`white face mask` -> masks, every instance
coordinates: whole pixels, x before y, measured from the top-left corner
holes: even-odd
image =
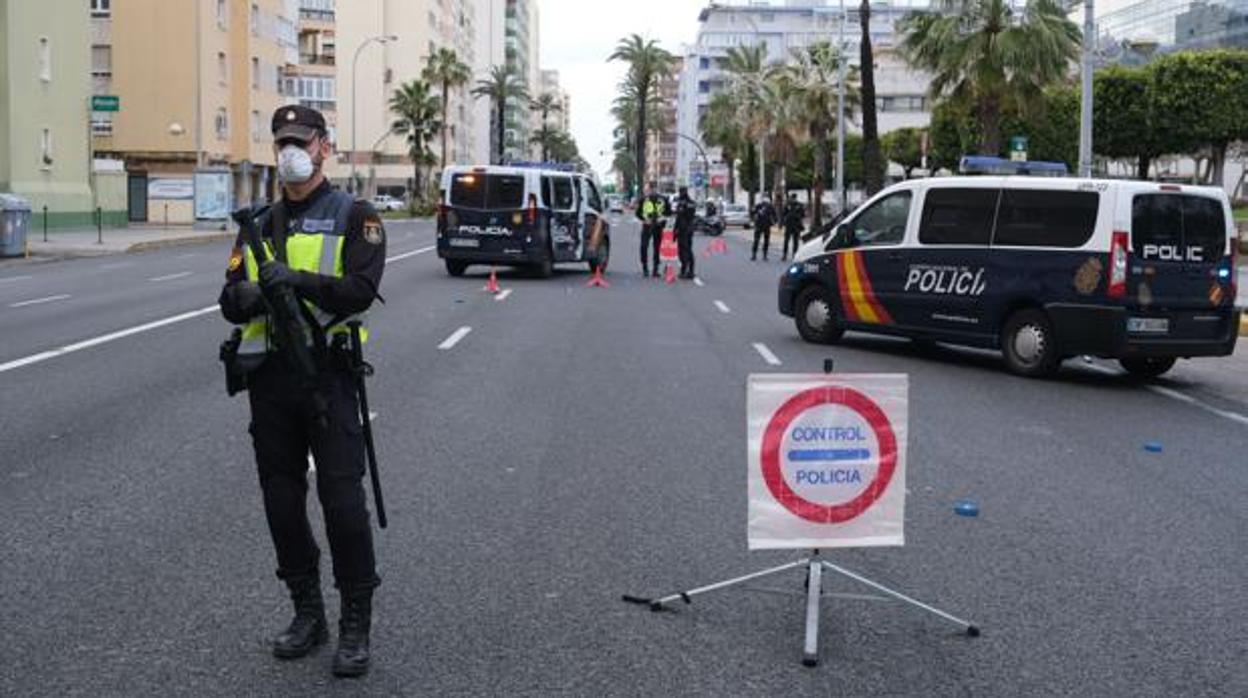
[[[284,147],[279,151],[277,167],[279,178],[285,183],[299,184],[307,182],[313,175],[315,167],[310,154],[301,147],[291,144]]]

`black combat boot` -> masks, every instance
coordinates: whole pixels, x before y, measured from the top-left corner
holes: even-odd
[[[366,673],[370,663],[370,643],[372,587],[341,589],[341,610],[339,644],[333,662],[332,671],[335,676],[344,677],[358,677]]]
[[[319,575],[287,579],[287,583],[295,609],[295,616],[286,630],[273,640],[273,654],[279,659],[292,659],[306,656],[314,647],[328,641],[328,632],[323,599],[320,587]]]

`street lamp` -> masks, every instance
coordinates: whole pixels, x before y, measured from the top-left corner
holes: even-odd
[[[350,179],[348,189],[351,193],[355,193],[356,161],[356,88],[357,84],[356,71],[359,56],[364,48],[371,43],[375,42],[383,44],[399,39],[396,35],[380,35],[371,37],[362,42],[354,53],[352,63],[351,118],[351,158]]]
[[[840,0],[840,21],[838,45],[838,95],[837,99],[838,109],[837,121],[838,127],[837,154],[835,174],[838,200],[840,205],[840,212],[844,212],[847,206],[845,184],[845,169],[844,165],[846,129],[845,124],[845,91],[846,69],[847,60],[845,42],[845,28],[846,20],[845,1]],[[815,204],[821,206],[822,202]]]
[[[710,175],[709,160],[701,144],[696,139],[675,131],[675,135],[688,141],[693,144],[698,151],[703,161],[704,167],[704,178],[703,183],[704,201],[709,201],[709,181]]]
[[[1092,177],[1092,128],[1093,88],[1092,45],[1095,40],[1094,7],[1094,0],[1084,0],[1084,19],[1082,49],[1081,82],[1081,99],[1079,153],[1079,177]]]

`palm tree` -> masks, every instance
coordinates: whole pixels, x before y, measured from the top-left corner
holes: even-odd
[[[821,203],[826,187],[826,174],[831,157],[830,148],[830,135],[837,126],[838,89],[841,54],[830,42],[823,41],[795,51],[786,69],[788,77],[798,92],[808,126],[808,134],[814,143],[813,201]],[[856,69],[846,69],[846,117],[850,120],[859,103],[858,92],[853,86],[857,79]],[[812,212],[812,228],[822,226],[822,205],[815,205]]]
[[[635,160],[638,177],[644,177],[646,170],[646,146],[648,131],[648,119],[651,103],[657,100],[656,92],[659,81],[670,74],[674,64],[675,57],[652,40],[647,41],[637,34],[620,40],[614,52],[609,56],[608,61],[620,60],[628,64],[629,68],[623,85],[625,94],[635,100],[636,125],[634,146],[636,154]]]
[[[787,167],[797,154],[797,150],[808,133],[809,126],[800,89],[789,79],[783,66],[777,66],[772,69],[763,85],[762,102],[763,126],[761,131],[766,138],[766,156],[774,163],[772,192],[774,197],[782,198],[785,194]]]
[[[558,95],[550,92],[540,94],[537,98],[530,101],[530,109],[540,112],[542,125],[540,132],[548,134],[547,121],[549,112],[562,112],[562,103]],[[530,140],[536,143],[540,143],[542,148],[541,159],[545,163],[548,153],[549,135],[539,140],[536,136]]]
[[[862,35],[860,44],[861,86],[863,118],[863,149],[864,187],[868,196],[875,195],[883,186],[883,164],[881,160],[881,148],[877,124],[873,55],[870,33],[870,0],[862,0],[860,6],[860,20]]]
[[[899,48],[912,66],[933,73],[930,93],[933,98],[948,94],[969,99],[974,105],[982,136],[979,146],[981,154],[999,155],[1001,146],[1001,113],[1007,100],[1016,100],[1022,108],[1037,103],[1043,87],[1063,78],[1079,53],[1081,31],[1066,16],[1059,0],[1029,0],[1020,14],[1008,0],[936,0],[930,10],[908,13],[897,25],[902,37]]]
[[[451,88],[466,85],[471,78],[471,70],[469,66],[460,61],[454,49],[440,48],[429,56],[422,74],[423,79],[433,85],[440,85],[441,89],[442,124],[441,133],[441,153],[440,164],[443,169],[448,164],[447,151],[447,130],[448,126],[447,111],[449,107],[449,92]]]
[[[524,80],[515,73],[511,66],[492,66],[488,79],[480,79],[471,93],[476,97],[486,97],[493,101],[497,126],[498,146],[498,164],[502,164],[505,158],[505,136],[506,132],[505,115],[506,105],[509,99],[528,99],[528,91]]]
[[[720,148],[722,160],[729,165],[727,186],[729,202],[735,202],[735,191],[736,179],[734,162],[738,156],[744,154],[748,142],[740,118],[740,111],[729,93],[721,92],[712,97],[708,105],[706,114],[700,125],[701,138],[707,145]]]
[[[422,167],[430,166],[436,162],[434,154],[429,150],[428,144],[442,126],[439,117],[442,107],[440,99],[433,94],[429,84],[421,80],[413,80],[397,88],[389,102],[390,110],[397,117],[390,130],[397,135],[406,136],[408,151],[414,167],[413,188],[413,201],[424,195],[421,178]]]
[[[767,126],[767,81],[775,74],[766,65],[766,46],[758,45],[729,48],[726,54],[724,68],[730,77],[729,92],[736,103],[739,111],[739,122],[746,138],[751,141],[760,140],[766,136]],[[750,190],[748,206],[752,209],[755,202],[755,192]],[[761,194],[766,184],[759,180],[757,191]],[[759,156],[765,159],[766,155],[760,149]]]

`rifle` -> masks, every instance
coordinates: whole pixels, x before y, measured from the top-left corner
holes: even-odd
[[[328,404],[320,390],[316,357],[307,342],[309,329],[316,347],[324,355],[325,342],[322,329],[298,299],[292,288],[285,284],[261,286],[262,294],[269,311],[269,327],[273,334],[279,353],[297,373],[301,384],[312,396],[315,418],[321,426],[326,426]],[[244,208],[233,213],[232,218],[239,224],[242,235],[258,264],[262,266],[273,261],[264,246],[251,209]]]
[[[378,468],[366,390],[366,378],[374,374],[373,366],[363,360],[359,321],[349,321],[351,343],[350,352],[353,376],[355,376],[369,471],[376,509],[379,527],[383,529],[387,527],[387,518],[380,484]]]

